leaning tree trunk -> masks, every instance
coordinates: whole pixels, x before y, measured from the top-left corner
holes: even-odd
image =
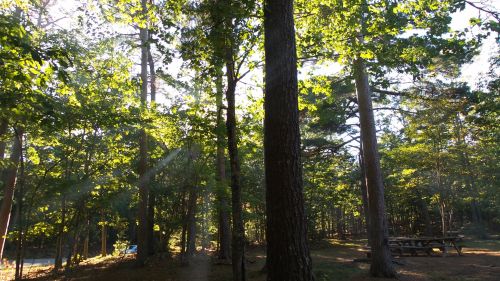
[[[226,62],[227,87],[226,91],[227,107],[227,118],[226,123],[231,172],[232,216],[232,257],[233,281],[242,281],[246,280],[246,272],[244,255],[245,233],[242,215],[241,189],[240,180],[240,164],[238,154],[236,127],[235,98],[236,82],[234,64],[233,47],[230,43],[226,48],[226,54],[225,58]]]
[[[302,168],[300,157],[300,143],[297,76],[295,36],[293,13],[293,0],[267,0],[264,7],[265,49],[265,97],[264,140],[267,226],[266,236],[267,240],[267,280],[278,281],[298,281],[313,280],[312,265],[308,246],[303,193]]]
[[[369,205],[370,215],[369,219],[370,223],[370,229],[372,260],[370,270],[370,274],[375,277],[395,277],[395,271],[392,264],[392,260],[388,242],[388,233],[387,220],[385,213],[384,188],[377,144],[375,122],[372,105],[371,96],[371,92],[365,65],[362,59],[359,58],[354,61],[354,72],[358,101],[361,137],[363,149],[363,157],[365,164],[365,171],[366,183],[368,190]]]
[[[229,214],[228,195],[226,183],[225,158],[225,138],[223,114],[223,96],[222,73],[218,73],[216,83],[217,125],[216,129],[217,141],[216,170],[217,195],[218,221],[219,221],[218,228],[219,249],[218,258],[222,260],[227,260],[230,258],[231,240],[231,234]]]
[[[149,190],[148,159],[148,154],[147,135],[144,129],[141,128],[139,140],[139,165],[138,169],[139,177],[139,193],[138,216],[139,226],[138,224],[137,255],[137,261],[139,265],[143,265],[146,261],[148,256],[148,204]],[[146,111],[147,103],[148,75],[148,46],[148,31],[147,27],[140,28],[141,50],[141,103],[142,111]],[[147,0],[141,0],[142,13],[145,17],[147,14]]]
[[[18,129],[15,136],[14,136],[12,148],[10,156],[10,161],[9,165],[6,169],[2,171],[3,193],[3,198],[2,203],[0,207],[0,261],[3,257],[3,252],[10,219],[13,200],[14,194],[14,189],[16,184],[17,172],[20,159],[22,151],[22,140],[23,134],[22,130]]]

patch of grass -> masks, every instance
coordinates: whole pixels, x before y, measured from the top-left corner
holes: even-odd
[[[366,239],[352,240],[343,240],[333,239],[329,239],[325,241],[327,241],[332,245],[337,246],[348,247],[352,248],[353,247],[358,247],[363,245],[367,243]]]
[[[343,249],[356,248],[360,247],[365,244],[366,244],[366,239],[365,241],[361,240],[349,240],[329,239],[323,239],[325,240],[315,241],[310,244],[310,249],[313,250],[320,250],[329,249],[336,248],[334,249],[345,248]]]
[[[474,279],[457,276],[450,276],[442,273],[436,272],[429,272],[429,276],[430,280],[437,281],[473,281],[480,280],[480,278],[472,278]]]
[[[468,248],[475,248],[486,249],[496,251],[500,251],[500,240],[468,240],[464,242],[464,245]]]
[[[485,225],[476,223],[477,224],[471,223],[469,223],[462,228],[461,231],[466,237],[470,237],[476,239],[490,239],[487,228]]]
[[[338,281],[349,280],[355,275],[363,271],[362,270],[352,265],[341,263],[314,263],[313,270],[316,277],[316,281],[327,281],[334,280]]]

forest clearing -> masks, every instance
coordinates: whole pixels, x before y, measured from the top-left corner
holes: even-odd
[[[27,271],[25,278],[29,280],[45,281],[52,280],[94,280],[98,281],[115,280],[154,280],[177,281],[231,281],[231,269],[229,265],[217,263],[211,252],[201,254],[193,259],[189,266],[181,266],[178,256],[161,258],[153,257],[146,267],[140,268],[134,267],[134,255],[121,256],[96,257],[83,262],[76,269],[58,274],[53,272],[51,267],[35,267]],[[466,242],[472,246],[464,249],[464,257],[453,254],[443,258],[438,252],[428,256],[410,257],[408,256],[397,258],[398,280],[409,281],[446,280],[473,280],[496,281],[500,273],[500,242],[496,240],[477,240]],[[365,262],[354,262],[355,258],[362,260],[366,256],[361,250],[366,241],[356,240],[352,241],[326,240],[311,245],[311,255],[313,260],[315,276],[317,281],[325,281],[332,280],[347,281],[390,280],[390,279],[371,278],[367,275],[369,264]],[[248,269],[248,281],[260,281],[265,280],[265,275],[262,271],[265,264],[265,249],[261,247],[252,247],[247,251]],[[12,278],[15,271],[10,270]],[[3,274],[8,274],[4,269]]]
[[[12,280],[332,281],[341,280],[500,280],[500,1],[487,0],[0,0],[0,262],[1,279]]]

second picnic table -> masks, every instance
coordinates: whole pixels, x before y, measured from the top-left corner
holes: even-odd
[[[462,246],[457,243],[463,240],[461,237],[419,237],[415,238],[405,237],[390,237],[389,240],[389,246],[392,253],[402,255],[405,253],[409,253],[412,255],[416,255],[420,252],[423,252],[430,256],[434,248],[438,248],[442,252],[444,257],[448,253],[448,249],[453,249],[457,251],[458,255],[462,256]]]

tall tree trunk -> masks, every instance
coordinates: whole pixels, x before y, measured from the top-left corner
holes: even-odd
[[[243,220],[243,213],[241,195],[240,164],[238,152],[238,142],[235,98],[237,79],[235,69],[235,50],[238,46],[235,46],[233,35],[234,31],[233,16],[227,16],[224,21],[225,28],[224,37],[224,61],[226,68],[227,87],[226,92],[227,107],[226,114],[226,124],[231,174],[231,179],[230,183],[231,187],[232,219],[232,261],[233,281],[246,281],[245,251],[245,232]],[[232,4],[231,1],[226,1],[227,7],[230,8]]]
[[[193,144],[189,142],[188,146],[187,157],[188,177],[186,180],[186,187],[183,188],[183,220],[182,218],[183,225],[181,237],[181,260],[183,264],[188,264],[191,257],[196,253],[196,211],[197,193],[196,186],[197,182],[196,177],[196,172],[194,164],[195,155]],[[188,196],[187,201],[185,198],[187,192]]]
[[[89,253],[89,249],[90,231],[90,219],[87,219],[86,227],[85,232],[85,237],[84,241],[82,257],[84,261],[85,260],[88,259]]]
[[[66,197],[63,193],[61,200],[61,222],[59,225],[58,235],[56,243],[56,252],[54,266],[54,270],[58,271],[58,269],[62,268],[62,264],[64,239],[64,230],[66,222]]]
[[[187,232],[186,253],[186,257],[189,258],[193,256],[196,252],[196,215],[197,199],[198,195],[197,188],[194,183],[190,187],[188,203],[187,220]]]
[[[341,240],[346,240],[346,238],[344,228],[343,215],[343,211],[342,207],[337,207],[336,210],[336,214],[337,228],[338,238]]]
[[[104,211],[101,211],[101,255],[102,257],[106,257],[107,255],[107,229],[106,220],[105,216]]]
[[[264,7],[265,49],[265,95],[264,142],[267,226],[266,234],[267,242],[267,280],[276,281],[298,281],[313,280],[312,266],[307,239],[307,229],[304,210],[302,167],[300,156],[300,143],[297,76],[295,35],[293,15],[293,0],[267,0]]]
[[[15,184],[16,186],[17,173],[18,167],[22,152],[22,143],[23,133],[21,129],[18,129],[14,137],[11,152],[9,158],[10,162],[8,167],[2,171],[3,193],[3,198],[2,203],[0,207],[0,261],[3,256],[3,252],[6,240],[6,236],[8,231],[9,224],[14,194]]]
[[[463,170],[464,175],[466,184],[468,188],[468,191],[472,199],[470,203],[471,211],[471,218],[473,223],[477,224],[481,222],[481,212],[477,202],[479,192],[474,182],[474,178],[473,173],[472,166],[470,162],[470,158],[468,152],[468,146],[466,140],[466,133],[462,131],[464,131],[462,120],[460,118],[460,113],[457,113],[456,119],[457,133],[457,140],[458,144],[462,146],[460,150],[461,154]]]
[[[365,65],[362,59],[359,58],[354,61],[353,67],[358,101],[361,137],[363,148],[363,157],[365,164],[366,183],[368,190],[370,217],[370,228],[372,259],[370,270],[370,274],[375,277],[395,277],[395,271],[392,264],[392,260],[388,242],[388,234],[387,219],[385,215],[385,210],[384,189],[377,145],[375,122],[373,111],[371,96],[371,92]]]
[[[181,204],[181,208],[180,208],[182,213],[181,217],[182,227],[180,243],[181,250],[180,254],[182,260],[183,259],[185,255],[186,251],[186,243],[187,223],[187,204],[186,196],[187,190],[187,183],[183,186],[182,190],[182,194],[181,196],[182,200]]]
[[[228,193],[226,181],[225,160],[225,133],[223,113],[223,95],[222,74],[219,70],[216,79],[216,93],[217,115],[217,123],[216,132],[217,138],[216,173],[218,220],[218,229],[219,247],[218,258],[222,260],[227,260],[230,258],[231,242],[231,232],[229,214],[230,207],[228,204]]]
[[[441,220],[441,224],[442,236],[445,237],[447,232],[446,223],[446,205],[443,200],[440,202],[439,203],[439,209]]]
[[[425,235],[430,237],[431,236],[433,235],[431,220],[428,209],[427,208],[427,204],[424,202],[423,201],[422,207],[422,211],[424,219],[425,227]]]
[[[419,214],[424,224],[424,235],[429,237],[432,236],[432,230],[431,219],[429,214],[428,207],[426,201],[421,197],[423,196],[419,191],[417,194],[418,200],[418,204]]]
[[[147,232],[148,239],[147,237],[148,243],[148,255],[152,256],[153,255],[155,254],[155,250],[156,250],[155,246],[154,225],[154,219],[155,199],[155,195],[153,190],[150,190],[148,201],[148,234]]]
[[[20,168],[19,177],[19,181],[16,183],[17,187],[17,200],[16,204],[17,214],[17,232],[16,259],[15,280],[21,280],[23,273],[23,256],[25,235],[24,234],[24,211],[23,204],[24,192],[25,170],[24,159],[22,151],[23,150],[22,146],[23,144],[21,140]],[[16,130],[16,136],[18,133]],[[19,137],[22,138],[22,136]]]
[[[151,102],[156,102],[156,79],[154,59],[151,52],[151,46],[149,43],[147,46],[148,56],[148,60],[150,76],[150,94]],[[152,41],[151,33],[148,34],[150,41]]]
[[[186,257],[186,239],[187,229],[188,225],[186,220],[187,216],[187,215],[184,214],[183,217],[183,221],[181,233],[181,239],[180,243],[181,249],[180,254],[181,252],[181,259],[185,260],[184,259],[185,255]]]
[[[336,227],[336,217],[335,212],[336,214],[336,208],[332,206],[330,206],[329,213],[330,218],[331,232],[331,237],[333,237],[336,232],[335,233]]]
[[[453,208],[450,208],[449,213],[448,211],[448,216],[447,220],[448,222],[448,232],[452,231],[453,229]]]
[[[439,206],[438,206],[441,219],[441,224],[442,236],[445,237],[447,232],[446,225],[446,208],[447,210],[446,201],[446,193],[442,184],[441,175],[441,159],[439,156],[441,149],[440,147],[435,147],[437,156],[435,160],[435,180],[436,188],[438,191],[439,198],[438,202]]]
[[[8,122],[6,119],[2,118],[0,121],[0,160],[4,159],[5,155],[6,143],[4,140],[4,136],[7,132],[8,130]]]
[[[365,165],[363,158],[363,151],[361,143],[360,146],[359,162],[360,174],[360,185],[362,198],[363,210],[363,215],[364,213],[366,231],[367,235],[368,245],[371,245],[370,230],[369,208],[369,204],[367,186],[366,184]]]
[[[241,188],[240,181],[240,164],[238,154],[238,139],[236,129],[235,96],[236,82],[234,64],[234,55],[232,43],[226,46],[225,58],[226,62],[227,87],[226,91],[227,107],[227,118],[226,123],[228,142],[228,148],[230,160],[231,174],[232,213],[232,257],[233,281],[242,281],[246,280],[246,271],[244,253],[245,237],[245,233],[242,215]]]
[[[69,228],[74,230],[73,235],[69,235],[68,248],[65,268],[68,269],[74,264],[76,264],[77,251],[78,247],[79,239],[81,229],[80,221],[81,223],[81,215],[82,215],[81,211],[84,207],[84,202],[79,202],[75,211],[76,212],[73,217]]]
[[[80,241],[81,239],[80,232],[78,232],[75,237],[75,243],[74,241],[72,252],[73,254],[71,258],[72,262],[72,264],[77,265],[79,264],[81,260],[81,256],[79,256],[80,251],[79,250]]]
[[[327,228],[326,217],[325,210],[321,210],[320,213],[320,225],[321,229],[320,230],[319,236],[318,238],[322,239],[326,238]]]
[[[223,86],[223,72],[224,62],[226,65],[226,71],[228,66],[234,66],[232,49],[233,45],[229,34],[233,33],[232,17],[226,14],[227,19],[224,19],[218,8],[210,10],[210,17],[213,25],[210,43],[214,49],[214,53],[211,63],[215,71],[217,122],[215,130],[217,151],[216,152],[216,172],[215,176],[216,182],[216,192],[218,223],[218,258],[222,260],[228,260],[231,256],[231,230],[229,193],[226,178],[226,168],[225,164],[226,160],[225,153],[226,139],[223,112],[224,107],[223,102],[224,91]],[[227,0],[215,0],[212,4],[216,7],[229,7],[232,3]],[[228,82],[233,79],[232,74],[227,73]]]
[[[358,234],[358,231],[356,221],[354,217],[354,213],[353,212],[349,212],[348,214],[349,218],[349,220],[348,218],[350,224],[349,229],[350,227],[349,233],[352,237],[353,236]]]
[[[209,229],[208,229],[210,222],[210,205],[209,201],[210,193],[209,195],[210,190],[208,188],[204,188],[206,189],[203,189],[203,199],[201,217],[202,215],[201,228],[201,248],[203,253],[206,253],[210,246],[210,244]]]
[[[155,197],[155,190],[149,190],[148,211],[148,239],[147,237],[148,243],[148,255],[154,255],[156,250],[155,243],[154,231],[154,227]],[[151,44],[147,44],[148,57],[148,61],[150,76],[150,96],[152,105],[156,107],[156,81],[155,66],[153,57],[151,51]],[[148,35],[151,43],[152,39],[151,31]]]
[[[148,255],[148,228],[148,208],[149,186],[148,163],[148,150],[147,135],[144,129],[141,128],[139,140],[139,165],[138,169],[139,175],[139,194],[138,217],[139,224],[138,228],[137,259],[138,264],[142,265],[146,262]],[[145,111],[147,107],[148,74],[148,31],[147,26],[140,28],[141,50],[141,102],[142,110]],[[147,0],[141,0],[142,11],[142,15],[146,17],[147,13]]]

